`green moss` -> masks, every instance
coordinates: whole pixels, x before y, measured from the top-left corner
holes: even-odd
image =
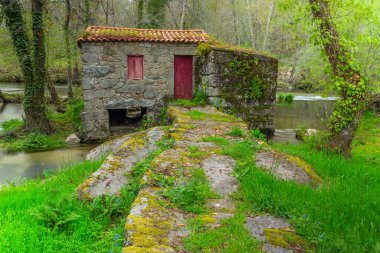
[[[196,110],[192,110],[186,113],[191,119],[196,120],[206,120],[224,122],[237,122],[241,121],[241,120],[233,116],[225,114],[219,113],[213,113],[213,114],[201,112]]]
[[[270,244],[282,247],[288,249],[293,249],[295,248],[300,249],[300,248],[304,250],[311,251],[311,247],[309,243],[302,237],[298,235],[293,231],[286,229],[274,229],[266,228],[265,227],[264,232],[266,239]]]

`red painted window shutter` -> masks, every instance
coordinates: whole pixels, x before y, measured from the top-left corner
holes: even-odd
[[[138,80],[143,79],[143,64],[144,60],[143,56],[128,56],[128,79],[131,80]]]

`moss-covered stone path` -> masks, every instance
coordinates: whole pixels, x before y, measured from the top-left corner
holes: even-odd
[[[116,141],[103,144],[88,157],[92,159],[98,158],[108,152],[113,152],[106,159],[102,167],[78,188],[79,198],[90,200],[102,194],[117,194],[120,189],[133,182],[139,174],[140,189],[127,217],[125,228],[125,245],[122,252],[195,252],[184,245],[184,240],[190,241],[200,231],[211,231],[226,225],[224,221],[241,215],[238,202],[235,197],[239,190],[239,182],[235,175],[236,160],[222,153],[217,143],[243,140],[242,134],[248,133],[246,124],[238,118],[219,112],[215,108],[209,106],[189,108],[168,107],[168,116],[174,124],[170,127],[158,127],[124,137]],[[267,215],[252,215],[243,219],[241,226],[242,234],[252,235],[250,252],[303,252],[302,243],[295,243],[303,240],[285,220]],[[265,144],[257,140],[255,144],[264,147],[258,154],[258,165],[267,169],[275,156],[281,167],[273,172],[283,179],[297,180],[301,183],[320,182],[319,178],[305,162],[297,158],[286,157],[273,151]],[[140,166],[148,161],[148,166]]]

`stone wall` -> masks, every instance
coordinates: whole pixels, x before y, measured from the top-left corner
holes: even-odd
[[[196,84],[207,93],[209,103],[221,108],[230,113],[237,115],[247,122],[250,129],[254,129],[258,128],[267,134],[274,133],[274,126],[273,119],[276,95],[278,64],[278,60],[270,57],[250,52],[212,47],[210,51],[197,58],[196,69]]]
[[[174,55],[195,55],[197,44],[165,43],[117,42],[83,42],[81,45],[81,52],[83,63],[83,81],[84,107],[83,118],[86,140],[103,139],[110,136],[108,109],[147,108],[147,114],[152,116],[156,115],[164,105],[164,98],[174,96]],[[128,80],[127,55],[144,55],[144,80]]]

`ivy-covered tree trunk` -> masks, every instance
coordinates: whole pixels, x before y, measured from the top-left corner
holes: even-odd
[[[43,16],[43,10],[44,0],[32,0],[32,26],[34,46],[34,81],[32,84],[25,87],[24,109],[25,113],[25,127],[29,132],[36,131],[46,133],[51,133],[51,128],[50,121],[48,120],[45,101],[46,71],[46,57],[44,41]]]
[[[65,45],[67,64],[67,69],[68,81],[67,79],[68,85],[68,98],[69,100],[73,98],[72,79],[72,57],[70,41],[70,29],[71,9],[71,0],[67,0],[65,1],[66,5],[66,17],[64,25],[64,31]]]
[[[22,15],[22,9],[19,0],[0,0],[0,3],[4,13],[6,24],[10,32],[13,43],[21,68],[25,82],[24,108],[25,116],[25,129],[30,132],[42,132],[47,133],[51,131],[51,126],[46,114],[46,110],[44,92],[46,80],[45,55],[44,40],[42,23],[42,4],[41,0],[33,0],[32,5],[33,18],[34,54],[34,63],[31,55],[31,51],[30,47],[31,43],[27,33],[27,28]]]
[[[143,21],[144,5],[144,0],[138,0],[137,3],[137,14],[136,27],[140,27],[139,28],[143,26]]]
[[[340,41],[336,27],[332,19],[329,7],[329,0],[309,0],[311,7],[314,20],[319,24],[320,36],[326,53],[333,70],[333,72],[336,77],[336,84],[337,88],[340,93],[340,98],[336,103],[335,108],[329,122],[330,136],[330,148],[334,151],[342,153],[349,157],[351,153],[351,144],[354,138],[355,131],[365,107],[366,81],[359,71],[354,65],[352,58]]]

